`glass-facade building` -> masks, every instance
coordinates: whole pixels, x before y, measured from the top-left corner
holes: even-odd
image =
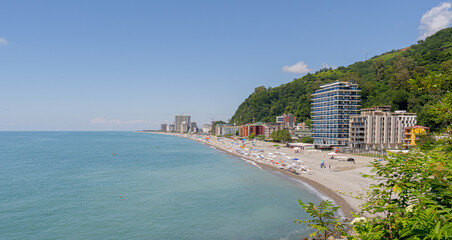
[[[320,146],[346,146],[349,139],[349,122],[350,116],[359,114],[360,90],[357,85],[357,84],[349,82],[337,82],[320,86],[320,89],[311,94],[312,105],[311,106],[312,136],[314,140],[314,144]]]

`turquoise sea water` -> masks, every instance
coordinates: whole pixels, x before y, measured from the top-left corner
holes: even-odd
[[[310,231],[305,226],[293,223],[294,219],[307,217],[298,205],[297,200],[319,202],[320,198],[302,184],[288,180],[280,175],[259,169],[236,157],[231,156],[190,140],[171,136],[126,132],[0,132],[0,239],[299,239]]]

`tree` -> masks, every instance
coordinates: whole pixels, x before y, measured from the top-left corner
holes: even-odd
[[[271,133],[270,136],[271,137],[273,141],[284,142],[290,142],[291,140],[291,136],[289,132],[290,131],[284,130],[276,130]]]
[[[256,133],[252,133],[248,135],[249,140],[250,139],[254,139],[256,135],[254,134]]]
[[[323,238],[325,240],[331,235],[335,232],[339,231],[335,229],[341,229],[341,224],[339,219],[335,218],[335,212],[340,208],[333,205],[331,201],[327,200],[324,200],[317,206],[310,202],[306,204],[300,200],[298,201],[302,208],[314,219],[308,220],[301,220],[297,219],[293,221],[296,222],[306,224],[317,231],[309,235],[314,236],[318,235],[322,236],[322,235],[318,233],[323,233]]]
[[[306,136],[302,138],[301,141],[303,143],[313,143],[314,141],[314,139],[313,138],[309,136]]]

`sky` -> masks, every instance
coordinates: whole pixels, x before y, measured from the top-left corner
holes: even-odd
[[[173,1],[100,1],[42,1],[0,0],[0,131],[93,131],[158,129],[163,121],[173,122],[175,114],[186,113],[200,125],[215,120],[228,120],[243,101],[260,85],[275,87],[325,67],[347,66],[358,61],[392,50],[407,47],[451,25],[452,19],[451,3],[446,1],[415,0],[385,1],[247,1]]]

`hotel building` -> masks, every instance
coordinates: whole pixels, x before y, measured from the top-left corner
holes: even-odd
[[[359,110],[358,110],[360,99],[359,90],[357,84],[349,82],[342,81],[320,86],[320,89],[311,94],[312,98],[311,114],[312,122],[312,136],[315,145],[324,147],[335,146],[346,146],[349,139],[349,122],[350,116],[359,114]]]
[[[189,129],[190,125],[190,118],[192,117],[185,115],[176,115],[175,118],[175,131],[177,132],[181,132],[181,126],[184,121]],[[187,130],[188,132],[188,129]]]
[[[361,115],[353,116],[350,117],[350,129],[349,131],[350,135],[349,144],[352,148],[363,149],[392,149],[401,148],[404,142],[404,129],[416,124],[416,113],[407,113],[401,110],[400,111],[390,112],[391,106],[380,106],[369,108],[361,109]]]

